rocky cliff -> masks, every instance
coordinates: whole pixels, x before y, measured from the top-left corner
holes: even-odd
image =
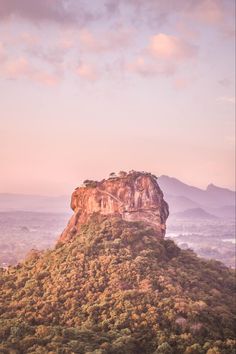
[[[105,179],[99,182],[96,181],[86,180],[83,186],[76,189],[72,195],[71,202],[71,207],[74,212],[66,228],[59,239],[59,242],[66,242],[72,239],[75,234],[79,231],[80,225],[85,224],[94,212],[103,215],[113,215],[120,216],[123,220],[130,221],[143,221],[153,226],[160,236],[164,237],[166,227],[165,223],[169,213],[168,208],[168,204],[164,201],[162,192],[158,185],[156,177],[149,173],[131,171],[130,173],[120,172],[118,176],[112,174],[112,176],[106,180]]]

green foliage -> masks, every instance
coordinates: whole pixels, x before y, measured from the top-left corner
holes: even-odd
[[[159,238],[153,229],[139,222],[129,223],[115,217],[104,218],[95,214],[90,222],[82,227],[79,234],[70,243],[58,245],[53,251],[48,251],[33,257],[29,257],[23,264],[0,271],[1,292],[0,297],[0,353],[28,353],[129,354],[204,354],[233,353],[235,343],[234,339],[235,311],[232,300],[235,291],[234,272],[218,262],[208,261],[197,258],[193,252],[180,250],[172,241]]]
[[[98,183],[97,181],[91,180],[85,180],[83,183],[83,184],[85,187],[96,188]]]
[[[165,342],[161,344],[160,344],[157,349],[154,353],[155,354],[172,354],[173,352],[172,348],[171,347],[168,343],[169,342]]]

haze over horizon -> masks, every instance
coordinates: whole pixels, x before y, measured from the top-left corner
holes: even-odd
[[[82,0],[45,0],[40,2],[9,0],[0,0],[0,82],[1,94],[0,157],[1,161],[0,192],[11,193],[51,195],[70,194],[73,189],[85,179],[100,179],[120,170],[146,170],[158,175],[169,175],[191,185],[204,189],[209,183],[235,190],[235,78],[234,10],[235,4],[233,0],[200,0],[196,2],[187,0],[151,1],[99,0],[92,4]]]
[[[15,193],[3,191],[4,192],[0,191],[0,195],[23,195],[27,196],[46,197],[56,197],[54,198],[61,197],[70,196],[73,190],[83,184],[83,181],[81,180],[70,189],[67,190],[67,193],[49,194],[27,193]],[[198,189],[203,191],[207,191],[208,187],[212,185],[218,188],[221,188],[232,191],[232,192],[236,192],[235,190],[222,186],[216,185],[212,183],[208,183],[205,187],[201,187],[193,185],[186,183],[182,180],[173,176],[161,175],[156,177],[161,178],[166,177],[168,178],[176,180],[177,183],[182,183],[186,186],[192,187],[194,188],[198,188]],[[103,176],[104,178],[108,178],[110,176]],[[103,178],[99,179],[102,180]]]

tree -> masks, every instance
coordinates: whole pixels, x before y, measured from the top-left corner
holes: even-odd
[[[160,345],[158,347],[154,353],[152,354],[173,354],[173,351],[171,347],[168,343],[169,342],[165,342]]]

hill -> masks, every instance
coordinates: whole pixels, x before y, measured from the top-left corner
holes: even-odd
[[[15,266],[0,270],[0,354],[51,354],[55,353],[78,354],[202,354],[233,353],[235,342],[234,338],[235,308],[232,300],[235,293],[234,272],[216,261],[206,261],[199,258],[190,250],[181,250],[170,240],[164,238],[165,222],[168,215],[168,208],[154,175],[134,172],[128,175],[95,183],[91,181],[73,193],[71,206],[75,212],[53,250],[41,252],[35,250],[30,252],[25,261]]]
[[[235,203],[236,197],[235,192],[225,188],[218,187],[210,183],[205,190],[186,184],[175,178],[163,175],[158,178],[158,183],[163,191],[166,198],[169,201],[171,213],[181,212],[182,211],[193,208],[202,208],[208,212],[214,214],[219,208],[219,212],[223,208],[224,213],[224,217],[232,217],[232,211],[235,207]]]
[[[170,213],[176,213],[184,211],[188,209],[198,208],[200,207],[199,204],[190,199],[186,197],[180,196],[175,196],[169,195],[166,191],[165,193],[165,197],[167,201],[168,199],[168,204],[170,209]],[[159,181],[158,182],[159,184]]]
[[[215,220],[219,219],[215,216],[207,212],[201,208],[195,208],[191,209],[188,209],[182,212],[176,213],[171,216],[178,219],[180,219],[189,220],[187,219],[194,220]]]
[[[8,353],[10,349],[15,353],[133,353],[233,353],[234,321],[233,314],[235,310],[232,301],[234,284],[233,272],[217,262],[208,262],[198,258],[190,251],[180,250],[171,240],[165,240],[156,234],[155,230],[139,222],[129,222],[113,217],[93,217],[90,222],[82,226],[80,231],[70,243],[58,244],[56,249],[39,254],[34,251],[22,264],[1,272],[1,342],[0,353]]]

